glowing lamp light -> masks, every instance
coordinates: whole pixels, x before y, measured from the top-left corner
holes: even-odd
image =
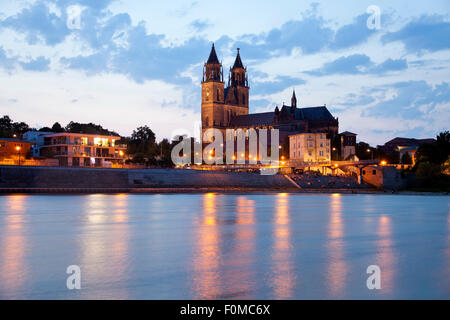
[[[19,151],[21,150],[21,147],[20,146],[16,146],[16,150]]]
[[[285,165],[285,162],[281,162],[282,165]]]
[[[336,167],[340,166],[338,164],[334,164],[334,167],[338,168]]]
[[[124,152],[123,151],[119,151],[119,155],[122,156],[124,155]]]
[[[384,166],[388,163],[384,160],[383,161],[382,160],[380,164],[383,166]]]
[[[283,156],[280,158],[283,160],[286,158]]]

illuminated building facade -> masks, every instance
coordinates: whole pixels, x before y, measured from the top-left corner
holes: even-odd
[[[31,149],[32,143],[18,139],[8,138],[0,138],[0,160],[5,159],[14,159],[20,156],[24,157],[29,155]]]
[[[36,141],[36,146],[33,151],[33,155],[48,158],[57,158],[60,166],[85,167],[111,167],[123,165],[126,158],[125,153],[127,146],[116,144],[121,138],[118,136],[110,136],[89,134],[71,133],[45,133],[40,135],[32,132],[24,134],[24,138]]]
[[[289,136],[289,140],[290,160],[297,160],[305,162],[329,162],[331,159],[331,141],[327,137],[327,132],[314,132],[312,133],[304,133],[296,134]]]

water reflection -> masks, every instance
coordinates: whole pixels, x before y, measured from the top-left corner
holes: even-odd
[[[193,267],[194,299],[210,299],[215,298],[221,294],[221,282],[219,270],[220,263],[219,254],[219,230],[217,224],[217,195],[213,193],[206,193],[203,197],[201,225],[197,225],[196,247],[194,253]]]
[[[113,288],[106,294],[110,294],[116,299],[126,299],[129,294],[125,286],[116,285],[115,282],[119,280],[125,282],[130,276],[129,272],[130,256],[129,239],[128,208],[128,200],[130,196],[125,194],[120,194],[112,196],[97,194],[95,195],[90,195],[85,198],[85,208],[83,212],[85,216],[85,223],[82,228],[81,237],[81,265],[83,273],[83,279],[88,283],[92,283],[100,287],[107,285]],[[101,298],[94,292],[87,289],[85,293],[88,299],[92,299]]]
[[[376,243],[378,249],[378,253],[376,257],[376,262],[375,264],[379,266],[381,270],[381,287],[383,293],[391,293],[393,289],[393,285],[395,274],[394,275],[395,270],[394,265],[395,261],[394,251],[393,253],[392,233],[391,226],[392,222],[390,217],[386,215],[381,215],[378,220],[378,226],[377,231],[378,239]]]
[[[0,297],[12,291],[16,291],[23,286],[27,279],[27,272],[28,268],[26,265],[25,258],[27,251],[27,240],[25,224],[25,208],[26,196],[22,195],[12,195],[6,197],[5,207],[4,213],[2,230],[4,230],[0,235],[1,250],[0,259]]]
[[[228,289],[223,293],[223,298],[232,298],[247,299],[251,298],[254,274],[255,242],[256,231],[255,230],[255,201],[243,196],[239,196],[236,200],[236,217],[235,226],[236,230],[233,234],[233,246],[230,255],[234,258],[227,261],[229,268],[224,279]]]
[[[256,234],[255,227],[255,201],[243,196],[238,196],[231,212],[224,212],[222,202],[217,201],[220,196],[213,193],[209,193],[202,196],[202,213],[201,218],[195,228],[195,245],[193,257],[193,285],[192,289],[194,298],[199,299],[230,299],[235,298],[246,299],[251,297],[252,290],[251,283],[254,283],[254,276],[255,238]],[[231,223],[234,229],[229,233],[223,232],[223,228]]]
[[[293,297],[293,291],[296,280],[296,276],[294,272],[294,267],[292,259],[293,251],[292,253],[291,234],[290,225],[289,194],[282,193],[277,195],[276,200],[276,209],[273,224],[274,224],[273,237],[272,258],[273,262],[271,283],[273,290],[274,299],[289,299]]]
[[[342,194],[332,194],[330,201],[330,217],[328,227],[328,240],[327,245],[328,247],[329,261],[327,273],[327,283],[331,297],[336,298],[342,297],[344,294],[345,285],[347,274],[347,269],[348,267],[345,260],[343,247],[344,245],[344,224],[342,218]]]

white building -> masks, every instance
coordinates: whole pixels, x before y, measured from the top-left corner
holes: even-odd
[[[315,132],[313,133],[301,133],[289,136],[290,148],[290,160],[297,160],[305,162],[327,162],[331,161],[331,141],[327,138],[327,134],[324,132]]]

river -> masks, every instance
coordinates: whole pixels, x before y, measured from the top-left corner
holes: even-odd
[[[0,299],[431,299],[450,299],[450,200],[449,196],[304,194],[271,193],[263,194],[164,194],[142,195],[133,194],[53,195],[0,195]],[[80,266],[81,290],[69,290],[66,285],[68,265]],[[368,290],[366,269],[373,264],[380,267],[381,289]]]

